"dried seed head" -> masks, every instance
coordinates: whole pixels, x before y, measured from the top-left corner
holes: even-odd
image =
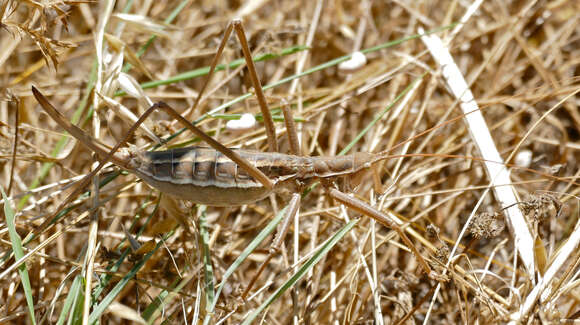
[[[442,263],[444,264],[448,260],[450,251],[448,246],[445,244],[444,244],[436,250],[435,257],[438,260]]]
[[[554,175],[556,175],[566,167],[566,164],[552,164],[554,165],[546,166],[542,166],[545,172]]]
[[[532,218],[534,221],[539,222],[551,217],[556,217],[559,215],[562,208],[562,203],[554,196],[545,192],[544,194],[537,196],[533,195],[531,198],[524,202],[520,202],[520,206],[523,212],[528,218]]]
[[[440,229],[434,225],[433,224],[429,224],[426,229],[426,238],[430,240],[439,239],[439,237]]]
[[[492,214],[490,213],[484,212],[475,216],[473,221],[469,228],[470,233],[477,238],[492,238],[498,236],[502,232],[505,227],[505,223],[501,215],[497,212]]]

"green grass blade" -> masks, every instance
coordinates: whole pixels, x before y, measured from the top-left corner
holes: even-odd
[[[338,242],[343,237],[351,230],[358,221],[359,220],[352,220],[345,225],[328,240],[290,279],[279,288],[275,292],[244,320],[243,325],[252,323],[257,316],[285,292],[292,287],[313,267],[321,260],[323,256],[329,252]]]
[[[335,66],[351,58],[351,54],[350,54],[336,58],[314,67],[306,70],[301,73],[290,76],[268,85],[263,86],[261,89],[266,90],[277,87],[281,85],[316,72]],[[219,112],[223,111],[226,108],[241,102],[253,96],[253,93],[246,93],[219,106],[207,112],[191,123],[195,125]],[[366,54],[394,46],[406,41],[420,37],[420,34],[416,34],[401,39],[381,44],[360,51]],[[425,32],[424,34],[428,35],[434,33],[454,27],[456,23],[448,25]],[[164,140],[169,141],[176,137],[185,131],[185,127],[178,131]]]
[[[156,80],[140,84],[142,89],[146,89],[158,87],[164,85],[168,85],[207,75],[210,69],[210,66],[204,67],[184,72],[169,78],[161,80]],[[309,49],[309,47],[301,45],[296,45],[284,49],[278,53],[267,53],[259,55],[253,58],[254,62],[266,61],[289,55]],[[215,72],[229,69],[235,69],[245,62],[245,58],[239,58],[226,64],[220,64],[216,65]],[[115,96],[122,96],[126,94],[124,91],[115,92]]]
[[[4,210],[6,221],[6,225],[8,229],[10,239],[15,258],[15,260],[21,259],[24,255],[21,238],[20,237],[16,230],[15,223],[15,213],[2,187],[0,187],[4,202]],[[22,286],[24,291],[28,307],[28,310],[32,324],[36,324],[36,321],[34,313],[34,304],[32,290],[28,273],[26,266],[26,263],[22,263],[18,268],[20,274]]]
[[[76,294],[74,295],[72,304],[72,308],[69,313],[67,324],[70,325],[77,324],[81,324],[83,319],[84,303],[85,292],[84,291],[85,278],[81,276],[79,278],[79,287]]]
[[[78,274],[74,279],[72,283],[64,303],[58,320],[56,325],[62,325],[67,318],[67,314],[69,314],[68,320],[70,324],[73,318],[73,314],[72,312],[73,308],[77,303],[78,301],[83,302],[82,287],[81,285],[82,281],[82,277]]]
[[[103,299],[99,304],[94,307],[93,311],[89,317],[89,324],[95,324],[108,307],[121,292],[133,277],[134,278],[138,272],[160,247],[161,247],[162,243],[167,238],[163,238],[162,240],[158,242],[153,250],[145,255],[138,263],[134,265],[132,269],[127,273]]]
[[[400,44],[407,41],[419,38],[425,35],[428,35],[440,32],[454,27],[460,23],[455,22],[448,25],[443,26],[432,29],[433,30],[426,31],[422,34],[417,34],[406,37],[396,40],[395,40],[369,48],[360,51],[365,54],[373,52],[380,50]]]
[[[352,58],[352,53],[344,56],[336,58],[314,67],[306,70],[301,73],[284,78],[276,82],[262,87],[263,90],[267,90],[302,77],[337,65]],[[254,94],[252,93],[246,93],[246,94],[227,102],[219,106],[198,118],[194,123],[198,123],[211,115],[250,97]],[[367,49],[361,50],[365,54],[391,47],[412,39],[419,38],[421,34],[417,34],[394,41],[384,43]],[[457,24],[453,24],[445,26],[426,32],[425,34],[430,34],[451,28]]]

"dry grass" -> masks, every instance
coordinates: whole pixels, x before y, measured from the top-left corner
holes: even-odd
[[[505,228],[501,199],[486,190],[494,177],[487,175],[471,138],[455,97],[448,92],[441,70],[417,35],[419,26],[430,31],[459,21],[466,11],[466,2],[326,1],[317,20],[316,2],[270,1],[254,7],[202,0],[179,8],[180,1],[120,1],[107,10],[108,1],[80,3],[76,1],[3,1],[0,5],[0,149],[1,183],[17,213],[14,223],[9,215],[0,221],[0,323],[30,323],[30,307],[37,322],[52,323],[61,320],[123,323],[131,319],[155,323],[239,323],[267,302],[270,306],[253,322],[277,323],[483,323],[516,321],[555,322],[578,317],[578,267],[577,232],[579,183],[580,115],[578,95],[566,98],[580,88],[580,8],[576,1],[495,1],[483,3],[451,39],[448,48],[471,88],[502,158],[515,154],[509,165],[512,181],[536,249],[514,239],[514,229]],[[265,86],[359,50],[403,39],[400,43],[367,53],[367,65],[354,72],[339,71],[335,63],[265,91],[275,117],[282,98],[292,103],[300,131],[303,155],[336,155],[366,129],[350,151],[379,152],[411,139],[392,153],[410,155],[385,161],[377,178],[383,185],[378,195],[369,174],[354,193],[384,212],[411,222],[406,231],[439,276],[429,278],[394,232],[330,201],[320,186],[303,197],[298,228],[292,227],[280,254],[272,260],[245,301],[240,296],[267,254],[272,233],[229,275],[212,312],[212,299],[227,270],[288,201],[288,194],[242,207],[203,209],[186,203],[159,199],[159,193],[111,165],[100,174],[98,196],[93,185],[61,210],[56,210],[71,191],[71,184],[89,172],[94,159],[88,150],[68,137],[41,109],[30,93],[34,84],[64,113],[91,135],[113,146],[152,100],[164,100],[183,113],[190,106],[207,78],[187,76],[171,82],[158,82],[209,65],[227,22],[241,15],[255,55],[276,53],[303,44],[311,48],[257,63],[258,74]],[[260,116],[255,96],[208,117],[203,114],[245,93],[251,86],[245,70],[231,68],[216,74],[196,111],[186,116],[190,121],[206,116],[200,126],[224,144],[267,151],[263,124],[240,134],[224,129],[225,119],[244,111]],[[131,142],[140,147],[176,132],[180,126],[157,112]],[[220,62],[227,63],[242,57],[238,41],[233,35]],[[281,152],[289,152],[284,124],[276,122]],[[187,131],[169,143],[171,147],[198,142]],[[517,251],[533,250],[531,265],[524,266]],[[127,95],[132,79],[147,89]],[[320,248],[332,236],[343,237],[326,250]],[[393,107],[373,125],[372,118],[394,103]],[[452,29],[444,29],[434,34],[445,39]],[[87,282],[93,299],[83,298]],[[460,239],[456,253],[448,255]],[[17,233],[23,242],[19,253]],[[463,228],[473,231],[460,237]],[[356,225],[346,220],[360,218]]]

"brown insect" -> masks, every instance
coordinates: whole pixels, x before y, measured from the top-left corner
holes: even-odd
[[[91,176],[95,174],[109,161],[136,175],[151,186],[166,194],[200,204],[218,206],[233,206],[246,204],[258,201],[275,192],[288,191],[293,193],[286,219],[281,225],[268,257],[246,290],[245,296],[269,260],[279,249],[283,238],[289,227],[289,220],[296,212],[299,205],[301,190],[316,181],[320,181],[330,196],[346,206],[372,218],[396,231],[413,253],[427,274],[431,274],[431,269],[401,227],[384,213],[363,202],[340,191],[333,185],[335,180],[342,177],[348,177],[370,168],[377,162],[389,158],[386,154],[357,153],[350,155],[335,157],[305,157],[272,152],[262,152],[240,149],[231,149],[224,146],[187,121],[167,104],[160,102],[149,108],[131,128],[124,138],[110,152],[106,147],[64,118],[58,111],[36,88],[32,87],[33,94],[44,110],[62,127],[98,155],[101,164],[87,176],[69,197],[73,196],[90,181]],[[123,149],[119,151],[139,125],[156,109],[162,109],[185,126],[211,146],[211,148],[195,147],[146,152],[133,149]],[[272,121],[250,54],[240,21],[234,21],[226,31],[212,65],[206,86],[213,73],[219,56],[233,28],[237,32],[265,121],[268,137],[271,151],[276,151],[275,134]],[[285,110],[285,119],[290,135],[292,151],[297,152],[297,142],[293,125],[287,125],[292,121],[289,110]],[[204,84],[193,107],[195,108],[205,88]]]

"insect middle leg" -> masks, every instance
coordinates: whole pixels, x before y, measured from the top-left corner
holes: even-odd
[[[299,210],[301,199],[301,193],[294,193],[288,205],[284,216],[277,229],[276,237],[274,239],[271,245],[267,256],[258,269],[242,294],[242,299],[245,299],[255,283],[271,260],[274,256],[280,252],[283,242],[286,236],[290,226],[290,222]]]

